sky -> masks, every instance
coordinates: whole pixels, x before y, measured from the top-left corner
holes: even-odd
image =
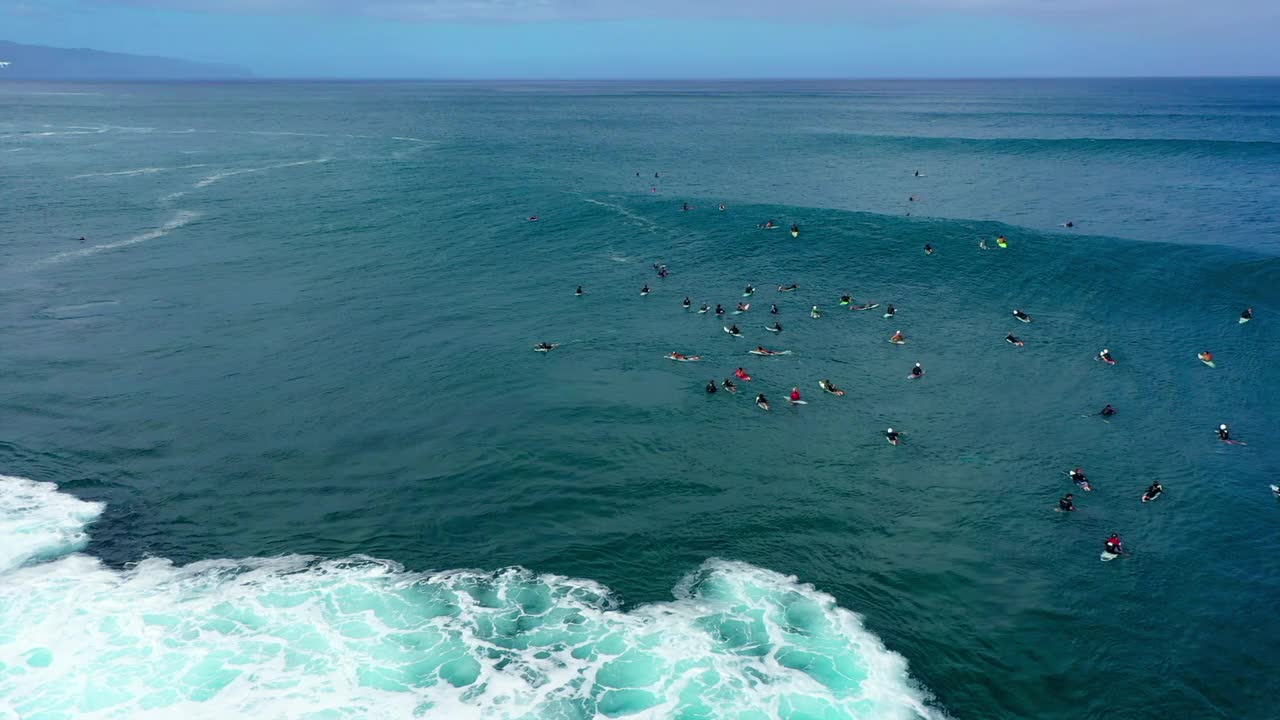
[[[357,78],[650,79],[1280,75],[1280,0],[796,0],[0,0],[0,39],[24,43],[176,57],[241,65],[264,77]]]

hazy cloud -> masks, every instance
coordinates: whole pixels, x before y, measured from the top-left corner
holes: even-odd
[[[1280,3],[1275,0],[1231,0],[1211,4],[1200,0],[648,0],[640,3],[635,0],[90,0],[95,4],[189,10],[205,12],[327,16],[357,16],[411,22],[469,21],[504,22],[531,22],[561,20],[617,20],[650,18],[681,19],[763,19],[813,22],[907,20],[944,14],[1095,25],[1137,21],[1159,27],[1193,29],[1206,26],[1251,25],[1280,17]]]

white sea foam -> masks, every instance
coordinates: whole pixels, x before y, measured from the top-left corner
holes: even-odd
[[[328,162],[329,158],[319,158],[317,159],[291,162],[255,168],[246,168],[222,171],[205,177],[196,183],[194,187],[201,188],[211,185],[229,177],[262,172],[278,169]]]
[[[651,230],[658,230],[661,226],[649,219],[635,213],[623,206],[589,198],[583,198],[583,201],[588,203],[606,208],[633,221],[637,224]]]
[[[158,228],[122,240],[79,248],[79,249],[61,252],[46,259],[40,264],[52,264],[93,255],[103,252],[127,247],[160,238],[200,217],[201,213],[188,210],[178,210],[171,219]]]
[[[152,174],[174,170],[191,169],[203,167],[207,167],[207,164],[191,164],[182,166],[170,167],[151,167],[117,171],[86,173],[69,177],[68,179],[80,179],[98,177],[109,177],[128,176]]]
[[[21,717],[78,718],[440,718],[450,720],[633,717],[942,719],[907,673],[906,662],[865,629],[858,615],[837,606],[831,597],[785,576],[742,563],[712,560],[680,582],[672,600],[621,610],[609,590],[598,583],[521,570],[412,573],[391,562],[362,558],[323,560],[298,556],[204,561],[181,567],[153,557],[121,571],[73,551],[83,545],[84,529],[102,508],[29,481],[0,477],[0,541],[25,528],[32,539],[0,566],[0,693]]]
[[[57,485],[0,475],[0,576],[28,562],[39,560],[50,560],[82,549],[88,540],[84,529],[101,514],[103,507],[100,503],[84,502],[68,494],[57,492]]]

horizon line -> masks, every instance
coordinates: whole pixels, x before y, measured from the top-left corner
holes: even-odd
[[[9,78],[0,72],[0,81],[19,82],[237,82],[242,83],[265,82],[425,82],[458,83],[655,83],[686,84],[711,82],[726,83],[798,82],[867,82],[904,81],[927,82],[954,81],[1036,81],[1059,80],[1280,80],[1280,74],[1234,75],[1086,75],[986,76],[846,76],[815,77],[795,76],[673,78],[669,77],[630,78],[608,77],[430,77],[369,76],[365,77],[272,75],[187,77],[87,78]]]

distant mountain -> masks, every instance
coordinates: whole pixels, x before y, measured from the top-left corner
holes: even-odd
[[[0,40],[0,79],[67,80],[131,80],[190,79],[226,79],[251,77],[251,73],[244,68],[228,65],[208,64],[176,59],[115,53],[86,49],[69,49],[21,44]]]

